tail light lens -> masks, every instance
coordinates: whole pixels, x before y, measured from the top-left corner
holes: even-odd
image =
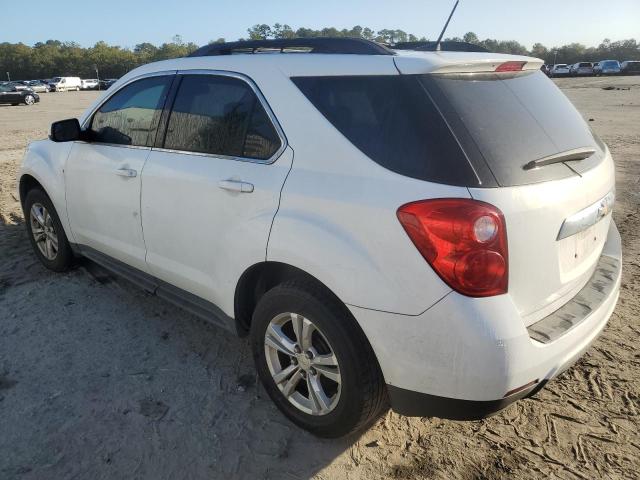
[[[397,210],[397,217],[410,238],[422,255],[435,271],[451,288],[465,295],[475,297],[485,297],[507,293],[508,277],[508,259],[506,225],[502,212],[494,206],[487,203],[469,199],[432,199],[405,204]]]
[[[509,61],[502,63],[495,68],[494,72],[504,72],[521,71],[527,62],[521,61]]]

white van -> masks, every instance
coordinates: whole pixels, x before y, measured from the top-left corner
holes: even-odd
[[[49,85],[55,91],[67,91],[72,90],[79,91],[81,88],[81,79],[78,77],[54,77]]]

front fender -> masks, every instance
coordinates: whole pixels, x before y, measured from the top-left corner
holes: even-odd
[[[65,195],[64,167],[73,144],[72,142],[58,143],[47,140],[41,140],[30,143],[26,149],[22,165],[18,174],[17,188],[21,203],[24,203],[23,192],[20,186],[27,175],[32,177],[42,186],[52,202],[57,212],[68,239],[73,242],[73,238],[67,214]]]

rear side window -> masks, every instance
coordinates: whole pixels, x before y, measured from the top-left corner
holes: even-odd
[[[151,146],[155,139],[155,134],[171,80],[171,76],[157,76],[140,80],[125,86],[104,103],[94,115],[90,129],[94,142],[139,146]]]
[[[410,177],[435,182],[456,185],[477,185],[478,181],[465,156],[442,117],[416,76],[342,76],[320,77],[295,77],[291,79],[311,102],[341,134],[372,160],[391,171]]]
[[[189,75],[183,77],[172,108],[168,123],[164,146],[168,149],[265,160],[270,158],[281,146],[281,141],[263,106],[250,86],[244,81],[232,77],[208,75]]]

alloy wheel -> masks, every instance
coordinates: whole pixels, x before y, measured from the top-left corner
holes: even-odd
[[[267,327],[264,339],[265,353],[268,367],[274,382],[286,399],[300,411],[315,416],[326,415],[334,409],[339,401],[342,384],[340,369],[336,355],[326,338],[315,324],[304,316],[294,313],[283,313],[272,319]]]
[[[55,259],[58,253],[58,237],[54,226],[53,219],[45,207],[39,203],[34,203],[31,208],[30,213],[30,223],[32,235],[39,250],[46,259],[51,261]]]

